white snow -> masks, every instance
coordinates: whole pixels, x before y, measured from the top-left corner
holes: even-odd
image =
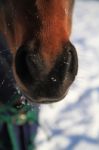
[[[76,46],[79,58],[79,71],[76,80],[70,89],[67,97],[62,101],[54,104],[41,106],[40,111],[40,126],[38,130],[38,134],[36,140],[37,150],[93,150],[99,150],[99,2],[94,0],[95,1],[85,1],[87,0],[79,1],[77,0],[75,6],[74,13],[73,26],[73,30],[72,34],[71,39],[75,46]]]

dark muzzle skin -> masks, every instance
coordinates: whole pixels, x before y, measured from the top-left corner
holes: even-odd
[[[26,46],[22,46],[18,51],[16,55],[15,61],[16,71],[17,74],[22,83],[27,87],[27,91],[23,90],[23,92],[28,99],[32,102],[37,103],[47,103],[56,102],[62,100],[65,96],[70,86],[74,80],[76,75],[77,75],[78,65],[78,60],[76,51],[74,46],[68,41],[67,43],[63,45],[63,50],[61,54],[62,55],[57,56],[57,58],[53,66],[49,72],[45,74],[46,70],[45,69],[44,63],[42,59],[42,58],[38,52],[33,51],[29,53],[29,51],[27,47]]]
[[[69,39],[71,31],[73,6],[74,4],[74,0],[49,0],[51,1],[43,0],[21,0],[20,2],[16,0],[9,0],[7,1],[1,1],[0,6],[0,31],[4,36],[7,42],[9,48],[12,55],[12,60],[11,69],[13,72],[13,78],[15,79],[16,87],[18,87],[29,101],[35,103],[49,103],[56,102],[62,100],[65,96],[70,86],[73,82],[77,74],[78,66],[78,60],[76,50],[72,44]]]

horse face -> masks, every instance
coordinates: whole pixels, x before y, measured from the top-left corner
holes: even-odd
[[[78,64],[76,51],[74,47],[69,40],[71,29],[72,12],[74,0],[60,0],[62,1],[54,0],[47,1],[41,0],[24,0],[18,4],[16,0],[12,4],[16,9],[16,13],[13,28],[9,30],[13,29],[13,33],[10,37],[8,41],[13,53],[13,70],[17,85],[21,88],[20,89],[24,94],[31,102],[38,103],[46,103],[55,102],[61,100],[66,94],[70,86],[74,80],[77,73]],[[14,44],[11,43],[14,38]]]

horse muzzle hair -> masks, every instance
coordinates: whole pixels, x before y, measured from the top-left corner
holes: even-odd
[[[17,85],[23,93],[27,98],[29,100],[34,103],[47,103],[56,102],[62,100],[66,94],[70,86],[74,80],[77,73],[78,67],[78,61],[77,54],[75,48],[69,40],[70,34],[71,33],[72,15],[74,0],[22,0],[19,2],[15,0],[0,1],[0,30],[4,35],[6,39],[10,49],[13,57],[12,66],[14,76]]]

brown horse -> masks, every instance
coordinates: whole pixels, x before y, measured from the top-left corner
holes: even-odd
[[[12,63],[13,72],[16,82],[20,89],[29,100],[35,103],[46,103],[55,102],[61,100],[66,94],[66,92],[74,80],[77,73],[78,64],[76,51],[74,47],[70,42],[69,39],[71,31],[72,17],[72,13],[74,2],[74,0],[19,0],[21,1],[15,0],[0,0],[0,32],[4,34],[10,49],[13,56],[13,65]]]

